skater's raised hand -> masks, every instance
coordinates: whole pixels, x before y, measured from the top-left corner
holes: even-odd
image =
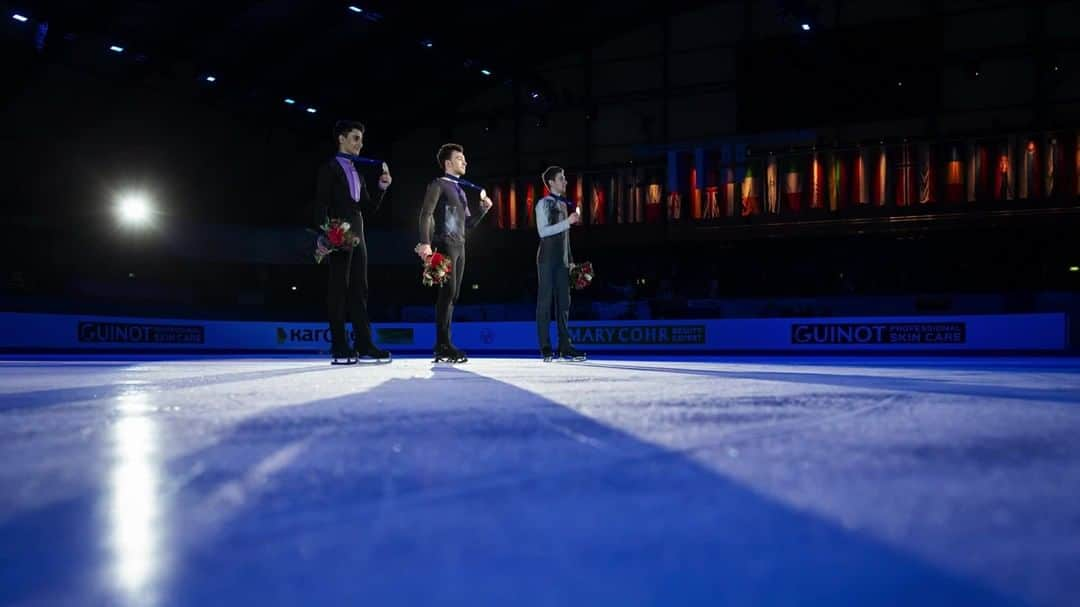
[[[385,190],[391,185],[392,181],[387,163],[383,162],[382,167],[383,171],[379,179],[379,187],[381,190]]]

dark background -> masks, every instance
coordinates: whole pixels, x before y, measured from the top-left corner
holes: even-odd
[[[466,146],[472,180],[533,179],[550,163],[578,172],[665,166],[664,146],[805,130],[817,145],[1059,132],[1075,139],[1080,126],[1080,51],[1073,28],[1078,2],[720,2],[526,3],[462,3],[428,10],[408,2],[339,3],[274,0],[242,3],[52,2],[0,3],[5,90],[0,105],[0,139],[4,148],[0,299],[5,309],[73,311],[291,320],[322,320],[325,268],[310,263],[308,226],[316,166],[334,151],[329,129],[338,117],[367,123],[365,154],[389,161],[396,181],[380,213],[367,218],[374,320],[401,320],[409,306],[429,306],[434,294],[420,287],[413,247],[422,188],[437,174],[433,156],[440,143],[453,140]],[[1080,282],[1076,198],[985,205],[779,219],[751,218],[576,227],[574,252],[599,268],[595,287],[575,295],[575,317],[587,317],[600,302],[647,301],[654,317],[1071,309]],[[535,288],[535,232],[499,230],[491,219],[471,234],[465,304],[505,304],[499,315],[528,317]],[[134,188],[148,192],[160,211],[154,229],[137,233],[118,227],[110,209],[119,195]]]

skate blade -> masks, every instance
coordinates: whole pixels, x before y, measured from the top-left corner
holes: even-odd
[[[368,365],[389,364],[392,360],[392,356],[385,358],[379,359],[367,357],[362,357],[357,360],[357,364]]]

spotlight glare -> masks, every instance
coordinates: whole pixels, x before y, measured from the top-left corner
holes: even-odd
[[[1073,265],[1075,266],[1070,266],[1069,269],[1070,272],[1080,272],[1080,266],[1077,266]]]
[[[138,193],[131,193],[120,198],[117,205],[116,211],[121,222],[126,225],[133,226],[143,226],[150,222],[152,211],[148,200],[145,195]]]
[[[316,108],[312,107],[307,107],[309,108],[306,108],[307,113],[314,114],[317,112]]]
[[[355,13],[362,13],[363,11],[362,9],[353,5],[349,5],[347,9]]]
[[[285,98],[283,102],[290,105],[294,105],[296,103],[294,99],[290,98]]]
[[[205,77],[206,82],[212,83],[217,81],[216,77],[212,75],[209,75]]]
[[[120,46],[114,45],[112,45],[108,47],[110,51],[117,53],[122,53],[124,52],[124,48]]]
[[[486,69],[481,69],[480,72],[485,76],[491,76],[492,74],[492,72],[490,70]]]
[[[16,13],[12,15],[13,20],[23,23],[28,22],[28,18],[26,16]]]
[[[810,31],[811,27],[810,24],[806,23],[803,23],[801,26],[803,31]]]

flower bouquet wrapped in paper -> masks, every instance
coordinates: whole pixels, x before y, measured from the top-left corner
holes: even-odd
[[[592,263],[587,261],[580,264],[571,263],[570,268],[570,284],[572,288],[579,290],[583,289],[589,285],[595,276]]]
[[[337,251],[348,251],[360,243],[360,237],[351,231],[351,223],[337,219],[328,219],[320,228],[323,232],[316,238],[316,249],[314,255],[316,263],[320,263],[331,253]]]
[[[425,286],[441,286],[450,278],[452,271],[451,259],[435,251],[431,255],[427,257],[422,270],[422,284]]]

